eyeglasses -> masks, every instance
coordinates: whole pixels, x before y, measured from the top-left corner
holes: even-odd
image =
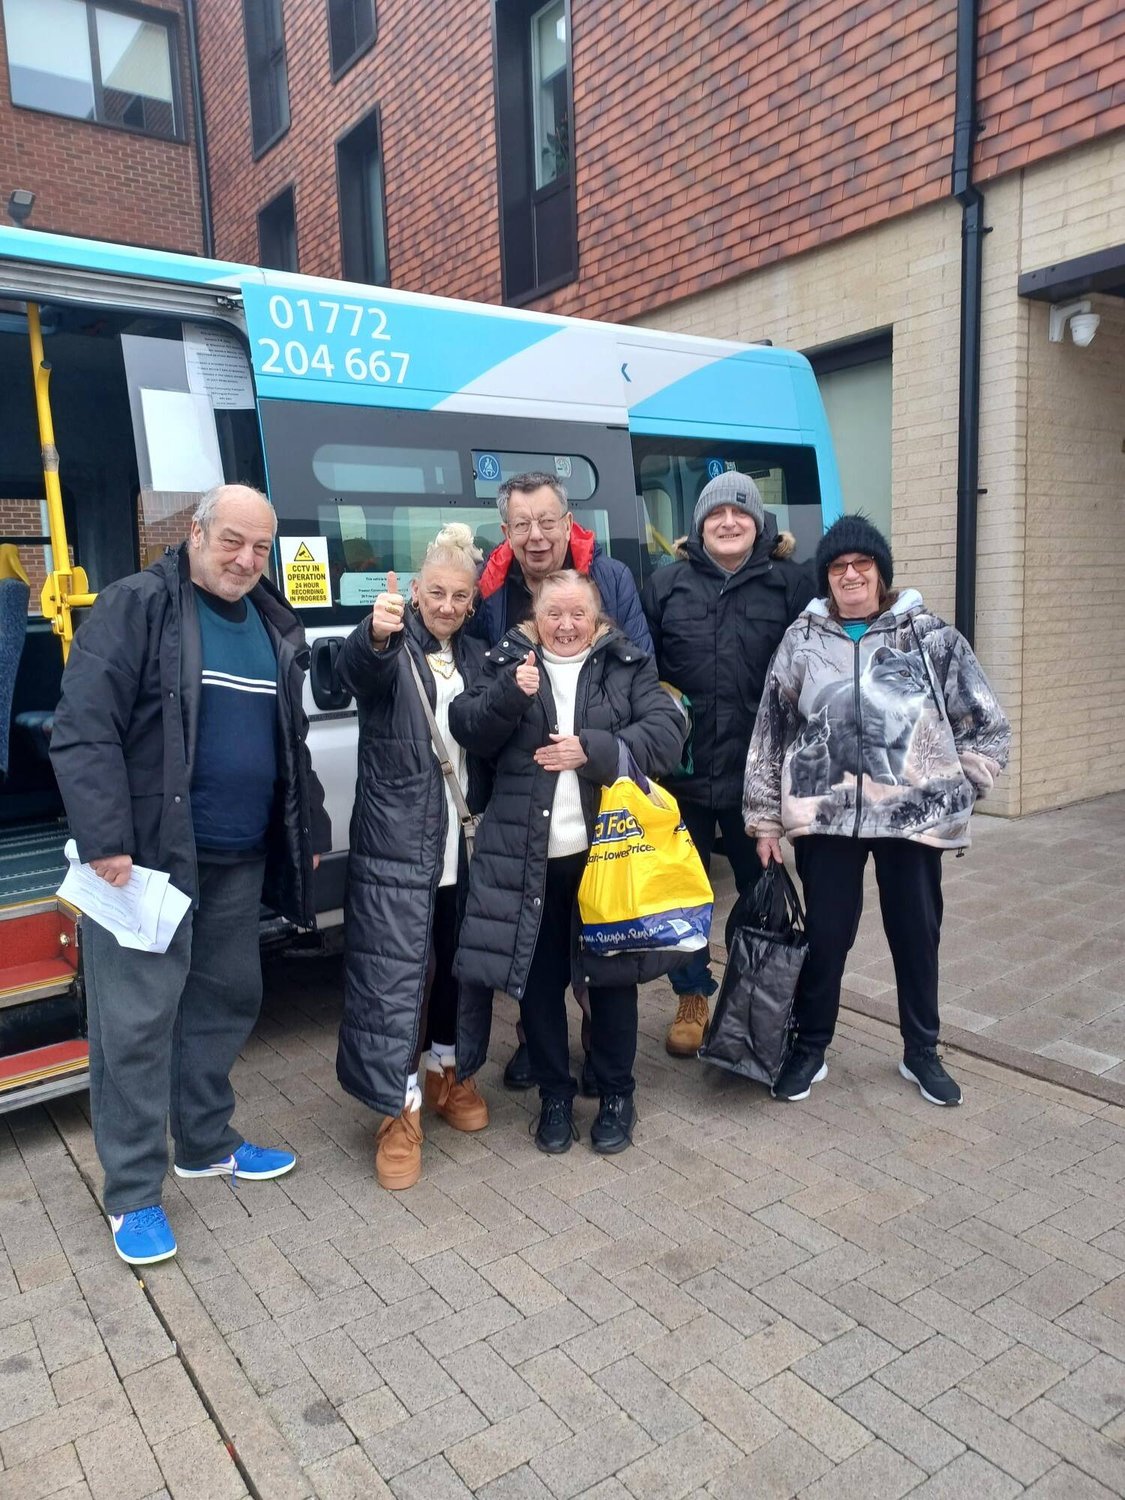
[[[847,560],[835,560],[828,565],[828,572],[830,576],[838,578],[843,577],[851,567],[860,573],[869,573],[875,566],[875,559],[869,556],[860,556]]]
[[[563,529],[567,518],[566,514],[558,516],[552,516],[530,520],[519,520],[508,523],[508,536],[514,538],[523,539],[530,535],[533,525],[537,526],[542,535],[549,537],[556,535]]]

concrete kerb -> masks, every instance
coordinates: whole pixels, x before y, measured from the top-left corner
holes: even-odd
[[[180,1267],[173,1263],[154,1268],[148,1280],[140,1268],[134,1273],[150,1306],[172,1341],[187,1374],[227,1448],[254,1500],[314,1500],[316,1492],[290,1447]],[[74,1099],[61,1099],[46,1108],[89,1193],[101,1207],[95,1183],[96,1155],[88,1120]]]

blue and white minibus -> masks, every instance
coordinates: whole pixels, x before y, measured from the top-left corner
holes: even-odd
[[[47,752],[66,648],[92,595],[182,540],[200,493],[225,478],[266,488],[279,516],[272,575],[302,614],[312,651],[306,691],[312,756],[326,791],[336,851],[322,862],[317,899],[324,927],[340,921],[357,737],[356,709],[333,678],[335,651],[394,571],[408,582],[440,523],[467,520],[486,552],[501,540],[495,500],[498,483],[521,470],[546,470],[564,482],[576,518],[639,579],[671,560],[703,483],[724,470],[748,472],[805,557],[840,509],[839,483],[823,406],[808,361],[790,351],[488,306],[18,229],[0,232],[0,1109],[85,1085],[80,959],[73,915],[55,901],[67,828]]]

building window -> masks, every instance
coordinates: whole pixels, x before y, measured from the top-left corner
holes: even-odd
[[[825,405],[837,460],[845,512],[863,510],[889,539],[892,533],[892,450],[892,338],[886,332],[808,354]]]
[[[509,302],[526,302],[574,279],[577,272],[577,254],[572,125],[573,104],[569,0],[496,0],[496,92],[504,297]]]
[[[178,96],[178,43],[175,20],[163,13],[138,9],[119,10],[110,5],[89,3],[85,0],[2,0],[12,104],[167,138],[182,138],[181,108]]]
[[[379,284],[388,284],[381,137],[378,116],[377,111],[367,117],[336,144],[343,276],[350,280]]]
[[[286,56],[281,0],[243,0],[243,14],[249,84],[252,137],[255,156],[259,156],[272,145],[287,131],[290,122]]]
[[[294,191],[290,186],[272,200],[258,215],[259,263],[262,267],[293,272],[298,270]]]
[[[353,64],[374,42],[376,33],[375,0],[328,0],[329,35],[332,75],[336,79]]]

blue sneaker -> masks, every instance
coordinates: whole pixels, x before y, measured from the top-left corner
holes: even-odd
[[[175,1238],[163,1208],[158,1204],[119,1215],[109,1214],[115,1249],[122,1260],[133,1265],[144,1265],[157,1263],[175,1256],[177,1248]]]
[[[184,1178],[196,1178],[216,1176],[229,1176],[233,1179],[264,1180],[280,1177],[292,1170],[296,1164],[296,1153],[283,1149],[267,1148],[244,1142],[234,1153],[221,1161],[199,1169],[191,1169],[175,1164],[174,1169],[177,1176]]]

